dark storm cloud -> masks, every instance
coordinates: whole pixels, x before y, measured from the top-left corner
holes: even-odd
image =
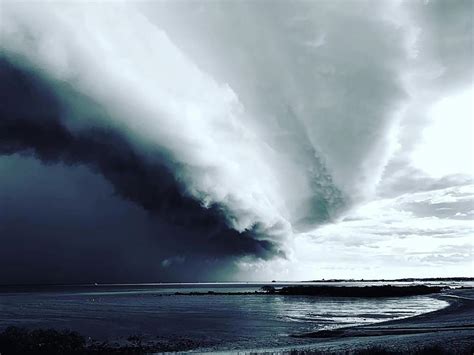
[[[187,268],[197,256],[203,260],[208,254],[217,259],[247,255],[266,259],[282,253],[274,242],[255,239],[252,231],[241,233],[227,227],[223,220],[224,212],[217,207],[203,208],[199,202],[185,195],[169,168],[171,161],[162,153],[161,165],[156,158],[153,164],[147,162],[118,134],[111,129],[98,129],[83,130],[79,133],[72,133],[62,122],[61,117],[64,113],[61,100],[50,89],[48,84],[30,72],[24,72],[4,60],[0,62],[0,91],[1,95],[0,118],[0,154],[5,155],[19,154],[34,157],[46,164],[76,165],[83,164],[104,177],[112,186],[117,195],[139,206],[150,214],[177,228],[163,231],[157,223],[155,233],[161,248],[170,252],[191,254]],[[14,235],[16,227],[11,224],[2,226],[4,235]],[[42,231],[29,230],[32,237],[41,245]],[[28,220],[34,214],[26,208],[21,220]],[[121,242],[131,245],[143,236],[137,236]],[[159,260],[148,257],[150,264],[159,264]],[[176,234],[171,238],[163,236],[163,232]],[[3,208],[7,211],[12,207],[4,201]],[[103,239],[110,243],[114,243],[114,236]],[[27,234],[27,229],[25,225],[21,226],[23,236]],[[65,238],[73,240],[79,237],[69,234]],[[14,248],[14,237],[9,243],[9,248]],[[181,248],[170,247],[173,243],[181,245]],[[95,193],[84,188],[86,195]],[[117,234],[116,230],[112,229],[105,232]],[[23,204],[29,197],[24,196]]]
[[[66,124],[82,126],[113,125],[133,143],[147,145],[140,154],[153,155],[156,149],[167,149],[182,165],[170,169],[183,184],[187,193],[204,205],[225,207],[226,224],[239,231],[257,229],[270,239],[290,244],[293,233],[333,221],[345,210],[372,191],[393,148],[393,133],[396,115],[407,98],[400,77],[406,65],[405,31],[385,15],[394,6],[370,0],[339,7],[328,1],[312,3],[300,1],[294,3],[278,2],[269,7],[259,3],[172,3],[78,4],[74,6],[52,3],[42,6],[7,5],[5,11],[9,15],[4,28],[4,49],[7,54],[20,58],[51,80],[64,83],[96,101],[109,112],[111,118],[104,120],[65,119]]]
[[[136,229],[136,237],[156,241],[159,251],[150,245],[137,265],[157,264],[162,274],[210,278],[209,269],[226,274],[236,265],[249,275],[263,265],[275,265],[257,260],[290,254],[302,232],[335,228],[327,234],[344,235],[350,247],[360,244],[351,240],[360,220],[359,239],[393,230],[393,217],[398,218],[401,234],[413,228],[403,223],[412,212],[399,210],[392,217],[383,204],[339,224],[337,219],[375,196],[392,197],[468,183],[457,176],[436,181],[411,168],[409,157],[429,119],[425,113],[432,104],[464,83],[461,73],[472,73],[465,60],[471,57],[466,29],[472,28],[472,19],[460,13],[467,8],[463,1],[448,9],[440,2],[357,1],[340,4],[323,0],[313,1],[237,2],[76,2],[7,2],[2,6],[0,54],[9,59],[3,63],[1,94],[0,153],[16,159],[36,159],[51,168],[60,166],[65,177],[80,165],[92,171],[128,206],[134,205],[141,217],[151,219],[135,223],[123,216],[117,226],[93,235],[107,245],[116,231]],[[4,224],[12,239],[14,235],[61,236],[57,231],[16,224]],[[68,226],[87,224],[89,214],[79,208],[78,219],[63,224],[75,241],[79,236]],[[28,221],[26,195],[17,201],[9,197],[7,208],[17,205],[17,215]],[[61,208],[48,209],[46,205],[38,220],[53,221]],[[59,184],[51,194],[66,195],[66,181],[52,179]],[[417,232],[426,228],[416,216],[408,220]],[[85,186],[77,198],[85,200],[91,198]],[[431,203],[418,207],[418,213],[429,213]],[[115,212],[113,199],[100,207]],[[101,195],[105,187],[89,193]],[[311,253],[314,264],[321,255]],[[388,212],[380,218],[374,211]]]
[[[210,245],[211,241],[205,232],[171,224],[154,217],[138,206],[114,194],[113,188],[102,176],[95,174],[83,165],[66,166],[61,163],[46,165],[31,157],[15,155],[0,157],[0,212],[0,283],[59,283],[82,282],[127,282],[225,280],[233,270],[235,261],[241,256],[242,246],[236,242],[240,248],[223,255],[218,246]],[[172,263],[164,268],[163,261],[172,259],[176,255],[181,256],[183,263]]]

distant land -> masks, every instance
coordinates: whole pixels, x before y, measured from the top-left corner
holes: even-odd
[[[392,282],[403,282],[426,281],[457,281],[461,282],[470,281],[474,281],[474,277],[435,277],[433,278],[409,278],[387,279],[322,279],[318,280],[300,281],[303,282],[385,282],[383,281]],[[277,282],[282,282],[280,281],[274,281]]]
[[[297,281],[285,280],[240,281],[199,281],[177,282],[153,281],[133,282],[129,283],[125,282],[121,283],[113,282],[106,282],[64,283],[32,283],[4,284],[0,283],[0,287],[49,287],[72,286],[114,286],[145,285],[153,286],[154,285],[168,285],[175,284],[177,285],[194,284],[257,284],[278,283],[293,284],[303,283],[334,282],[409,282],[422,281],[423,282],[438,281],[465,282],[474,281],[474,277],[435,277],[431,278],[409,278],[387,279],[326,279],[304,280]]]
[[[401,297],[419,295],[424,295],[442,292],[445,287],[420,285],[408,285],[398,286],[388,285],[366,286],[342,286],[314,285],[288,286],[277,289],[272,286],[266,285],[261,288],[261,291],[247,292],[219,292],[213,291],[201,292],[197,291],[189,292],[175,292],[174,295],[185,296],[207,296],[211,295],[222,296],[241,296],[260,295],[309,296],[332,297],[363,297],[367,298],[388,297]]]

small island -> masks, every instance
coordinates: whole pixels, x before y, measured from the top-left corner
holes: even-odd
[[[211,291],[201,292],[197,291],[189,292],[176,292],[171,295],[180,296],[185,296],[232,295],[236,296],[255,295],[270,295],[293,296],[340,297],[377,298],[386,297],[402,297],[433,294],[439,293],[445,289],[449,289],[447,287],[418,285],[411,285],[397,286],[391,285],[369,286],[322,286],[318,285],[302,286],[287,286],[280,288],[268,285],[264,285],[259,291],[249,292],[225,292]]]

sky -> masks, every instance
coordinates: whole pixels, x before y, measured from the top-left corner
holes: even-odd
[[[468,0],[441,1],[363,0],[331,1],[255,1],[67,2],[2,0],[0,10],[0,283],[155,282],[173,281],[300,280],[340,278],[381,278],[474,276],[473,239],[474,232],[473,3]]]

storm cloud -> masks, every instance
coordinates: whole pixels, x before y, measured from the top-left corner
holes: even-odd
[[[100,174],[113,188],[116,195],[139,206],[150,215],[178,228],[173,230],[157,223],[144,222],[150,230],[144,234],[155,234],[165,252],[164,256],[172,250],[189,253],[189,260],[208,257],[228,259],[249,255],[253,257],[266,259],[277,255],[284,256],[284,252],[273,242],[255,238],[252,231],[238,232],[226,225],[224,211],[214,207],[205,208],[197,201],[186,194],[171,172],[169,163],[164,156],[154,164],[145,161],[119,134],[105,128],[84,130],[79,134],[74,134],[63,125],[61,116],[65,114],[59,98],[55,96],[46,83],[32,73],[22,71],[3,61],[0,68],[0,90],[2,97],[0,132],[0,153],[16,159],[32,157],[47,165],[58,164],[64,167],[57,170],[56,174],[68,176],[63,169],[71,166],[84,165],[94,172]],[[30,234],[31,242],[40,243],[46,249],[47,239],[42,235],[46,231],[37,231],[8,221],[12,213],[13,203],[4,196],[2,203],[3,218],[2,231],[3,235]],[[100,237],[106,243],[116,243],[120,228],[113,228],[105,232],[113,235]],[[32,220],[37,211],[28,211],[25,205],[23,219]],[[69,232],[60,237],[70,239],[72,246],[77,238]],[[169,247],[176,242],[175,238],[185,245],[184,249]],[[82,221],[57,221],[61,225],[72,223],[75,229],[77,223],[86,223]],[[81,97],[81,104],[89,108],[95,104]],[[84,192],[87,196],[98,192],[84,187]],[[17,200],[22,204],[29,200],[27,195]],[[13,169],[9,171],[7,166],[3,173],[17,174]],[[172,234],[174,239],[167,238],[164,233]],[[105,278],[96,272],[94,278]],[[60,211],[54,211],[56,218],[61,215]],[[128,244],[141,243],[129,239]],[[132,272],[133,278],[143,280]],[[189,277],[189,271],[181,277]],[[99,245],[97,239],[91,241]],[[16,244],[14,238],[10,244]]]
[[[414,132],[427,124],[426,114],[419,114],[446,92],[447,88],[466,85],[461,74],[467,72],[469,54],[446,55],[468,40],[464,34],[469,18],[455,27],[438,27],[441,3],[357,1],[337,5],[330,1],[222,2],[95,3],[20,3],[2,2],[0,57],[0,137],[1,171],[12,176],[4,178],[1,228],[10,249],[20,256],[24,239],[50,247],[66,241],[63,252],[81,264],[75,243],[96,247],[111,263],[100,279],[120,280],[114,273],[123,258],[115,243],[144,257],[137,262],[125,256],[124,264],[130,266],[123,279],[175,279],[200,278],[230,277],[238,265],[293,258],[294,244],[300,234],[342,221],[356,207],[376,197],[395,197],[402,193],[425,190],[466,184],[470,177],[454,176],[435,180],[412,167],[407,159],[418,138]],[[87,176],[96,188],[77,187],[77,213],[73,219],[56,222],[68,232],[58,233],[44,223],[36,223],[38,230],[17,221],[54,221],[62,208],[45,205],[38,218],[27,206],[28,193],[15,201],[6,186],[21,188],[12,177],[21,173],[7,167],[24,165],[27,176],[39,169],[43,177],[55,172],[58,184],[49,194],[56,196],[64,195],[74,176]],[[102,207],[111,213],[95,220],[80,204],[92,202],[94,195],[107,196]],[[58,279],[92,281],[93,271],[81,278],[81,267],[70,265]],[[88,223],[108,226],[85,239],[73,230]],[[46,269],[28,278],[28,283],[50,274]],[[64,265],[64,258],[55,256],[48,259],[51,265]],[[35,196],[34,188],[50,191],[32,181],[30,194]],[[451,24],[462,4],[448,13]],[[41,257],[31,258],[29,265],[40,264]],[[130,211],[115,219],[117,209]],[[444,42],[434,40],[441,31]],[[18,268],[29,268],[17,261]]]

